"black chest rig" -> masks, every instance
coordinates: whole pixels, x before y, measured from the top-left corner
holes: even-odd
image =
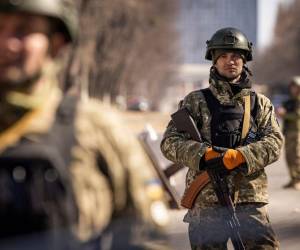
[[[300,108],[300,103],[298,100],[294,99],[290,99],[285,102],[284,103],[283,105],[286,110],[287,114],[296,114],[297,110]],[[284,133],[286,133],[289,131],[293,131],[298,130],[298,124],[297,119],[291,119],[293,120],[288,119],[284,119],[283,122]]]
[[[291,100],[286,101],[283,106],[284,106],[285,110],[286,108],[287,113],[291,113],[296,112],[296,111],[299,107],[300,106],[300,102],[294,99],[289,99]]]
[[[0,238],[5,237],[47,230],[55,228],[65,228],[73,224],[78,219],[78,211],[71,183],[71,176],[68,168],[71,160],[71,148],[76,144],[74,122],[78,97],[68,96],[61,103],[57,111],[55,121],[48,134],[39,135],[39,141],[33,141],[26,138],[22,138],[19,143],[5,150],[0,156],[0,185],[1,189],[0,200],[0,217],[2,225],[0,232]]]
[[[204,96],[209,110],[211,114],[211,144],[215,146],[223,147],[228,148],[235,148],[241,144],[241,137],[243,122],[244,110],[243,106],[231,105],[222,105],[218,100],[212,93],[209,88],[201,90]],[[255,93],[251,91],[251,110],[250,127],[250,131],[246,140],[249,143],[251,139],[255,139],[257,127],[255,123],[255,119],[257,111],[257,98]]]

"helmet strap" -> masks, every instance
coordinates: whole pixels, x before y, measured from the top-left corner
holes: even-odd
[[[252,71],[250,70],[246,64],[244,64],[243,68],[245,71],[247,73],[251,76],[253,76]]]

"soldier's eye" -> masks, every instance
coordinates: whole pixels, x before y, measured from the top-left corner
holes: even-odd
[[[237,53],[233,55],[233,58],[236,59],[240,59],[241,57],[241,55]]]

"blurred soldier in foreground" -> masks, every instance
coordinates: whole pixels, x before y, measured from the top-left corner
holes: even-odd
[[[201,187],[184,219],[189,225],[189,236],[192,250],[227,249],[227,242],[230,237],[235,250],[250,249],[278,249],[278,243],[268,217],[266,206],[268,202],[267,185],[267,178],[264,168],[279,158],[283,138],[274,113],[274,107],[268,98],[251,90],[251,81],[248,75],[250,72],[245,63],[252,60],[252,45],[240,30],[233,28],[225,28],[217,31],[207,43],[206,59],[212,60],[213,64],[210,71],[210,88],[193,91],[186,96],[180,106],[180,110],[187,110],[196,127],[199,131],[198,139],[187,130],[178,127],[178,123],[173,117],[168,126],[161,144],[162,151],[166,157],[176,163],[181,163],[189,168],[186,178],[186,195],[201,183]],[[208,182],[203,182],[204,178]]]
[[[290,176],[290,181],[283,188],[293,188],[300,191],[300,77],[296,75],[291,81],[289,85],[289,99],[282,104],[282,107],[277,108],[277,113],[283,120],[283,132],[285,136],[285,154]]]
[[[131,237],[137,225],[146,225],[153,229],[162,228],[167,223],[167,214],[162,189],[149,160],[135,137],[127,131],[116,110],[110,107],[91,100],[83,102],[72,90],[67,94],[62,92],[57,76],[60,69],[60,58],[67,46],[73,42],[76,36],[77,20],[76,11],[71,0],[23,0],[17,1],[1,0],[0,5],[0,188],[0,249],[71,249],[144,249],[139,242],[135,243]],[[143,244],[147,244],[147,239],[141,238]]]

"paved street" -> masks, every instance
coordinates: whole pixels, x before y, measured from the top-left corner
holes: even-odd
[[[285,250],[300,250],[300,192],[292,190],[286,190],[282,189],[283,185],[288,182],[288,175],[283,154],[279,161],[267,167],[267,171],[269,178],[269,183],[270,203],[268,207],[270,214],[270,218],[275,230],[278,235],[281,245],[280,249]],[[182,222],[182,218],[185,212],[186,211],[173,211],[171,217],[171,223],[169,231],[171,243],[174,250],[189,250],[189,245],[187,235],[187,225]]]

